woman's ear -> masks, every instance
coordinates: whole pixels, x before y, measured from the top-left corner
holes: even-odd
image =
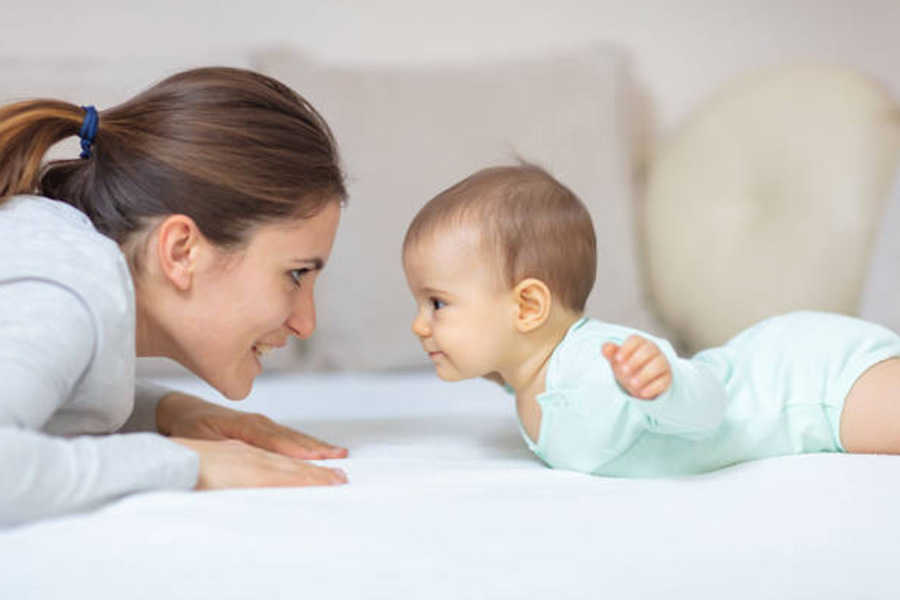
[[[166,279],[172,282],[180,291],[187,291],[191,286],[202,236],[194,221],[188,215],[171,215],[161,222],[157,229],[156,242],[156,252],[160,268]]]
[[[549,317],[552,300],[552,295],[547,285],[543,282],[534,278],[527,278],[515,286],[514,293],[518,309],[518,314],[516,324],[519,331],[526,334],[542,325]]]

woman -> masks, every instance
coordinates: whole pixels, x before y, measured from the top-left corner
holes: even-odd
[[[308,337],[316,327],[312,285],[328,258],[346,194],[334,140],[326,123],[305,100],[272,78],[237,68],[203,68],[174,75],[119,106],[102,112],[52,100],[24,101],[0,108],[0,400],[0,525],[89,508],[112,498],[142,490],[338,484],[347,481],[343,473],[300,460],[345,457],[347,452],[276,424],[261,415],[246,414],[134,380],[135,356],[164,356],[176,360],[231,399],[245,398],[261,368],[259,356],[285,343],[289,336]],[[81,138],[81,158],[41,164],[51,145],[76,133]]]

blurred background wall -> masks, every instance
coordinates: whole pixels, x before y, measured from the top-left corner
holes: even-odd
[[[298,47],[325,59],[344,62],[421,62],[448,59],[476,59],[489,55],[538,52],[544,49],[602,39],[626,50],[645,103],[645,151],[675,128],[703,99],[725,82],[748,71],[783,62],[824,61],[849,64],[877,77],[900,96],[900,0],[256,0],[102,0],[84,1],[48,0],[0,0],[0,55],[34,57],[63,54],[93,56],[174,55],[201,63],[226,51],[280,43]]]
[[[867,266],[879,220],[887,224],[880,235],[887,240],[900,239],[900,221],[880,218],[885,192],[895,168],[900,128],[892,98],[890,119],[864,102],[862,113],[849,115],[857,146],[841,134],[834,115],[846,116],[846,110],[815,116],[845,92],[822,92],[818,82],[774,122],[768,114],[756,121],[739,111],[717,137],[686,153],[688,166],[670,158],[686,137],[682,125],[701,108],[726,85],[774,65],[816,63],[849,67],[879,82],[895,99],[900,97],[900,0],[27,0],[0,0],[0,98],[65,90],[73,102],[96,104],[101,109],[177,69],[208,64],[258,67],[260,56],[290,54],[287,82],[303,94],[322,93],[330,99],[319,107],[337,126],[344,157],[360,161],[349,172],[366,174],[350,192],[376,201],[361,204],[345,217],[335,263],[318,298],[348,335],[345,340],[320,317],[318,349],[333,341],[339,367],[350,344],[362,355],[373,355],[360,342],[360,328],[345,322],[344,293],[369,271],[348,258],[356,251],[363,265],[378,262],[366,245],[371,216],[400,229],[413,213],[400,210],[399,196],[416,203],[460,175],[444,173],[453,160],[486,151],[431,135],[432,153],[422,151],[419,133],[438,121],[448,127],[458,111],[451,77],[507,57],[543,59],[555,50],[596,48],[596,41],[610,45],[608,77],[588,77],[598,90],[614,90],[607,103],[588,101],[594,112],[611,118],[595,128],[613,153],[602,162],[572,143],[570,153],[589,165],[590,180],[622,190],[589,194],[624,206],[603,209],[604,240],[621,231],[626,239],[620,244],[606,243],[604,282],[626,281],[636,299],[632,303],[616,284],[623,306],[665,308],[663,323],[689,348],[719,343],[748,323],[791,307],[855,313],[859,297],[876,297],[881,308],[862,315],[884,324],[885,307],[900,306],[900,279],[894,276],[897,253],[889,248]],[[549,113],[565,109],[571,97],[553,77],[536,80],[529,92],[510,99],[510,90],[500,84],[493,99],[505,108],[516,102],[529,106],[515,132],[544,127],[561,132]],[[380,286],[398,298],[384,304],[399,310],[395,323],[378,310],[355,312],[364,324],[376,318],[392,336],[404,336],[408,350],[423,358],[408,331],[407,298],[397,257],[401,232],[383,232],[379,260],[393,269],[397,285]],[[382,114],[374,110],[379,98],[364,75],[379,71],[384,93],[392,92],[406,66],[417,67],[413,93],[395,97]],[[347,72],[315,91],[315,78],[299,66],[307,56],[326,71]],[[390,167],[399,163],[418,175],[408,184],[428,189],[401,190]],[[721,226],[718,210],[739,198],[733,230]],[[853,251],[845,251],[832,233],[864,220],[852,233]],[[777,141],[793,152],[799,139],[807,144],[794,163],[771,151]],[[717,232],[719,243],[713,251],[687,251],[692,242],[710,243],[706,225]],[[816,268],[796,264],[797,240],[803,241]],[[410,143],[391,146],[389,134],[417,129]],[[775,226],[781,237],[770,241],[754,229],[762,222]],[[841,255],[845,279],[836,278],[835,262],[823,247]],[[755,269],[754,258],[763,255],[773,258],[766,270]],[[644,236],[647,223],[661,223],[662,235]],[[565,96],[545,102],[527,102],[549,91]],[[628,248],[626,260],[613,260],[610,247]],[[566,134],[573,140],[590,128],[581,122]],[[504,133],[497,123],[490,121],[470,127]],[[295,355],[282,352],[280,365],[295,367]],[[680,189],[661,171],[687,177]],[[820,294],[813,281],[826,282],[836,293]],[[708,262],[720,257],[720,274],[714,277]],[[734,287],[733,281],[751,282],[751,294]],[[900,307],[889,314],[894,327],[900,329]],[[77,151],[72,137],[61,153],[71,156]],[[900,214],[900,186],[897,182],[894,214]],[[808,224],[811,214],[822,223],[813,232]],[[674,216],[652,207],[674,205]],[[411,115],[428,105],[421,123]],[[673,268],[674,257],[682,257],[683,268]],[[678,285],[663,286],[667,273]],[[484,97],[472,110],[490,105]],[[371,334],[380,349],[384,337]],[[438,104],[450,110],[439,118]],[[352,233],[355,218],[363,232]],[[747,232],[747,245],[735,242]]]

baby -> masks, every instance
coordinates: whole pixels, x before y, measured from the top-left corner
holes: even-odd
[[[408,228],[403,247],[404,270],[419,309],[411,327],[433,361],[439,378],[450,381],[483,376],[501,381],[514,393],[523,438],[534,453],[552,467],[610,476],[661,476],[704,472],[743,461],[778,455],[831,451],[900,453],[900,336],[880,326],[849,317],[825,313],[801,312],[770,318],[742,332],[724,346],[701,352],[691,359],[678,358],[669,342],[630,328],[586,318],[583,307],[596,279],[596,240],[589,212],[573,193],[537,166],[487,168],[446,189],[422,208]]]

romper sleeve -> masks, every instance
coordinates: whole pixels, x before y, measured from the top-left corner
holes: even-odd
[[[690,439],[700,439],[716,431],[722,422],[726,406],[726,391],[723,383],[702,363],[679,357],[669,342],[662,338],[649,338],[658,345],[669,361],[672,372],[672,382],[668,390],[652,400],[645,400],[634,398],[629,395],[629,403],[643,413],[645,426],[649,431],[680,436]]]
[[[618,329],[611,335],[593,335],[569,344],[558,357],[560,373],[551,389],[537,398],[543,411],[539,441],[528,444],[538,456],[553,467],[592,473],[602,473],[602,467],[625,453],[642,436],[649,434],[671,435],[691,440],[701,439],[715,432],[721,424],[726,406],[726,394],[724,386],[707,367],[697,362],[678,357],[668,341],[641,332]],[[672,371],[672,384],[668,390],[653,400],[644,400],[632,397],[617,383],[611,367],[600,351],[604,342],[610,341],[621,344],[632,332],[646,337],[658,345],[669,361]]]
[[[0,526],[83,510],[132,492],[157,489],[190,489],[196,484],[199,460],[195,453],[157,434],[89,435],[68,438],[49,435],[40,431],[50,418],[67,404],[79,379],[91,364],[97,335],[90,314],[79,298],[66,288],[52,283],[32,280],[0,285],[0,425]]]

